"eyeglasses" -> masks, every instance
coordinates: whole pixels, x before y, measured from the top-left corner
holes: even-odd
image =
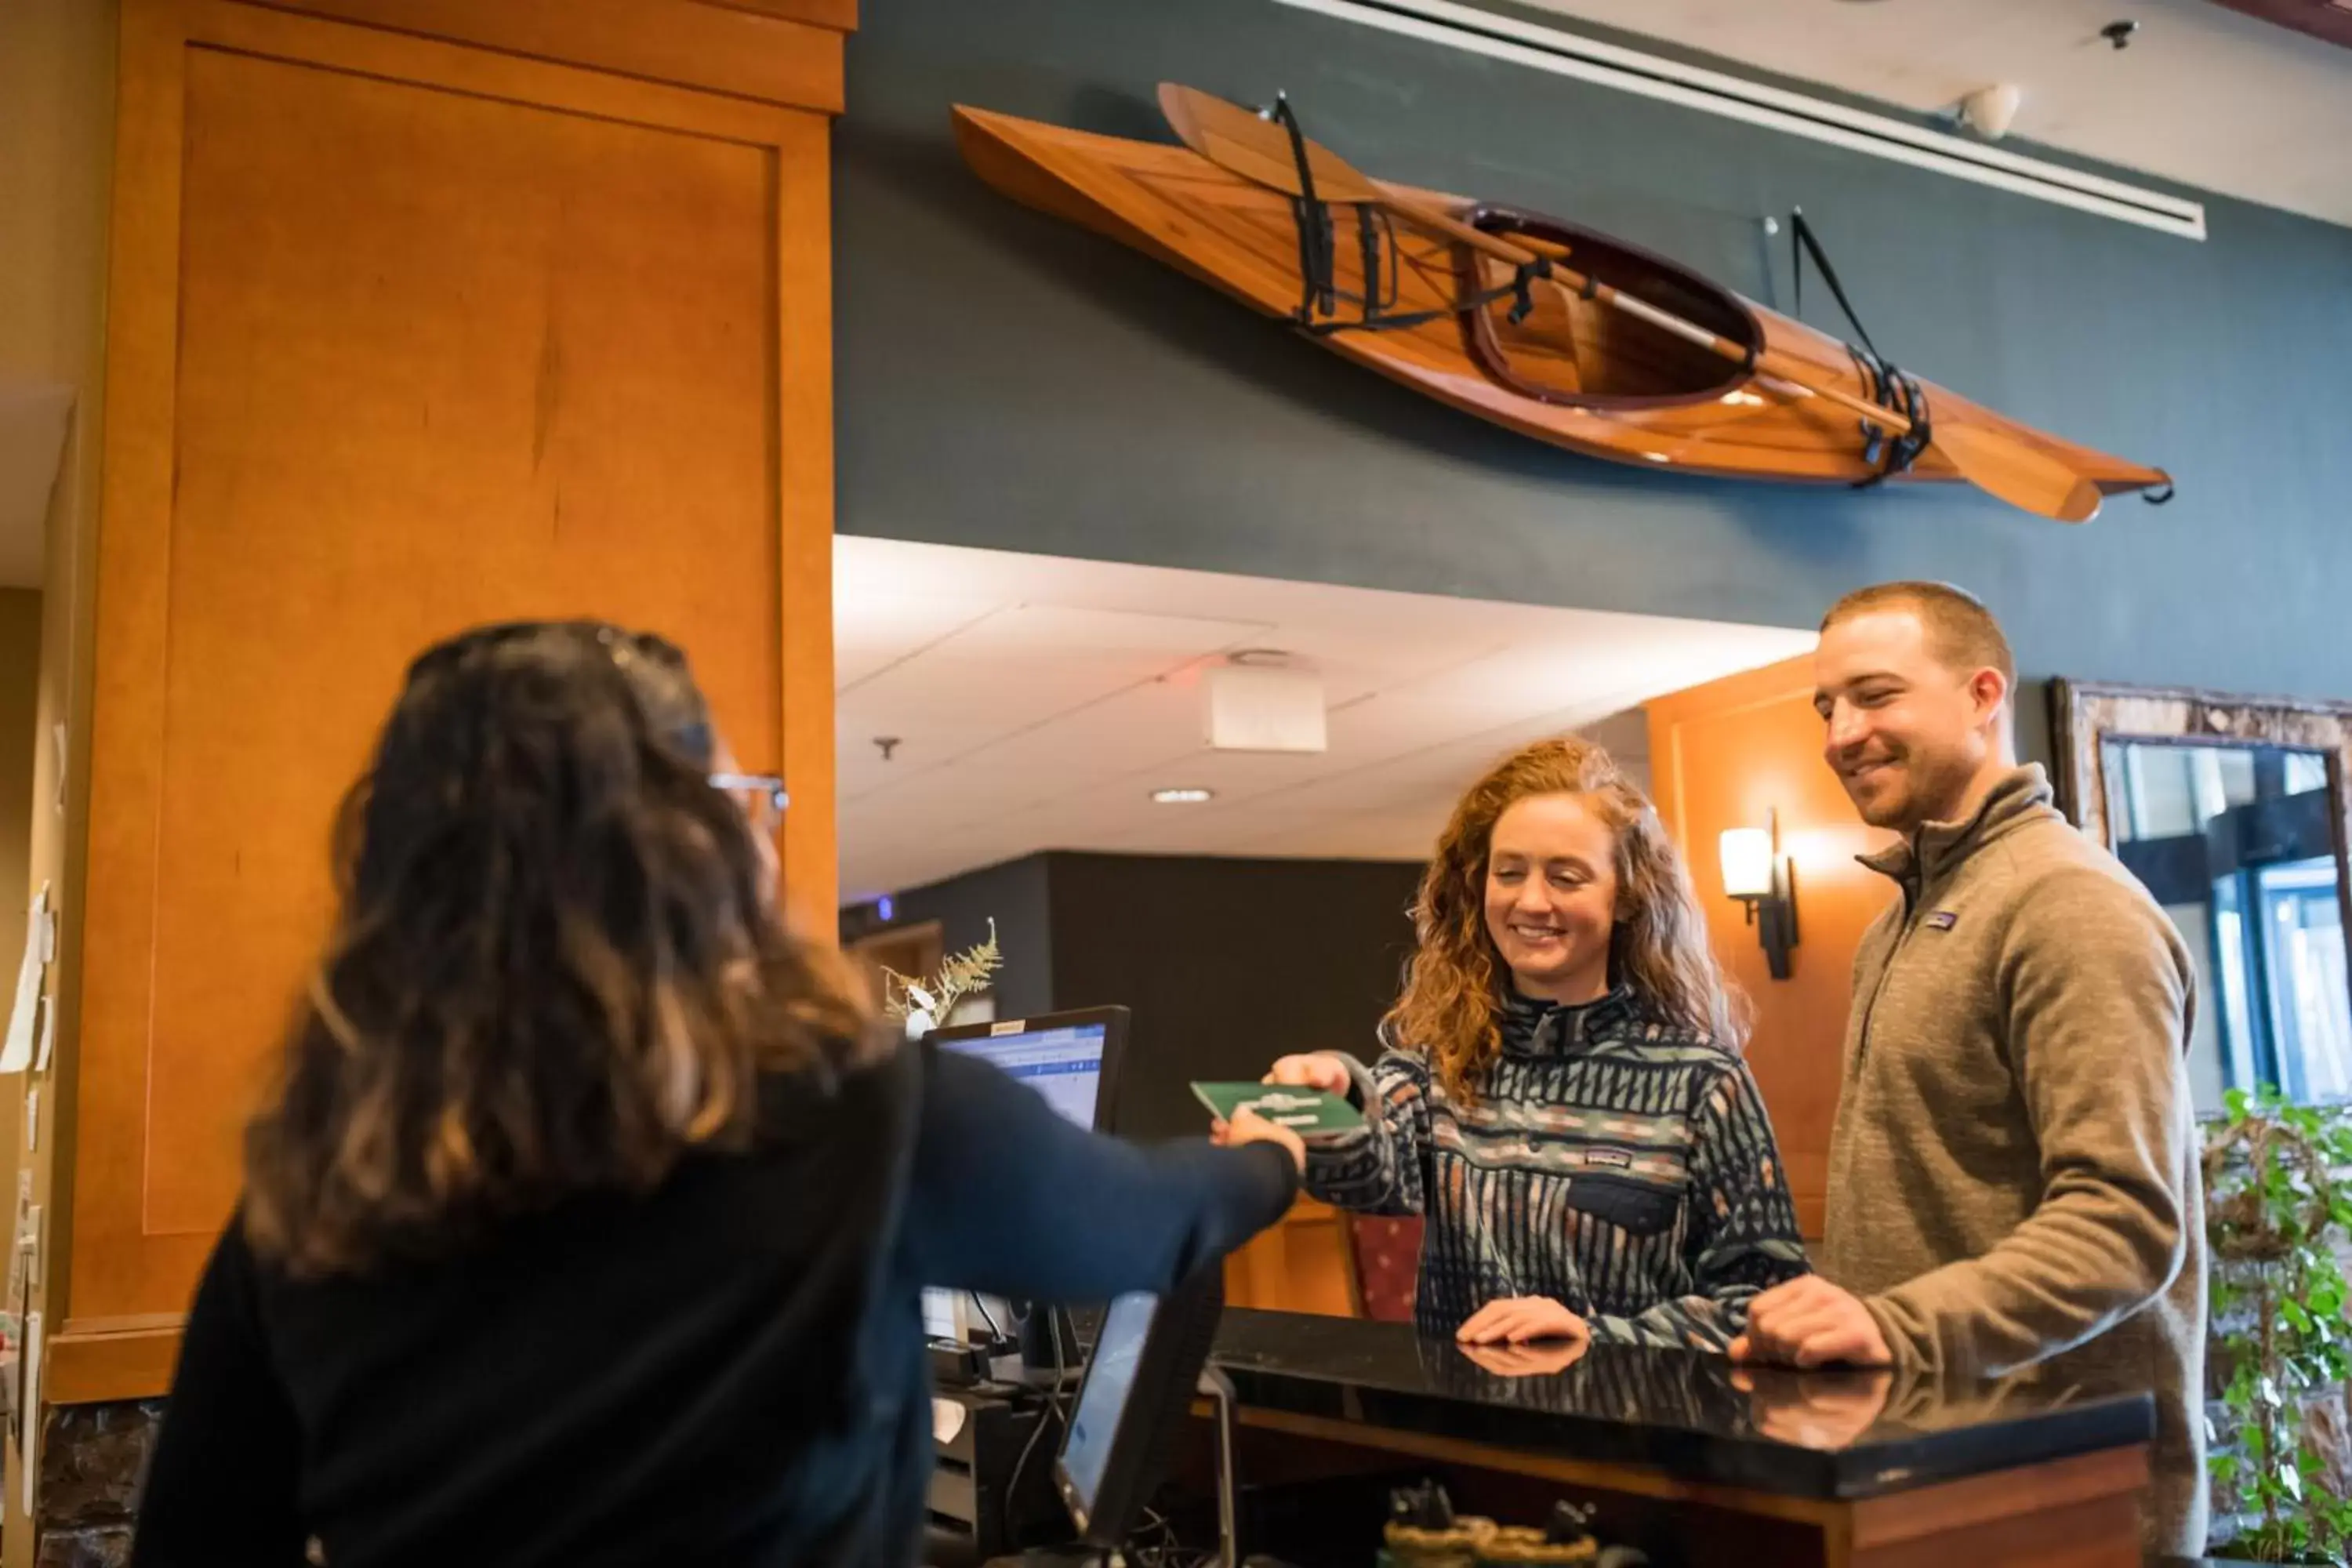
[[[783,779],[778,775],[716,773],[709,774],[708,782],[714,788],[736,795],[743,801],[747,813],[760,831],[771,831],[779,824],[790,803]]]

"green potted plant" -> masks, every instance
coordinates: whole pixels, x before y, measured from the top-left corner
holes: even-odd
[[[2254,1094],[2230,1090],[2224,1117],[2207,1127],[2202,1157],[2210,1263],[2210,1378],[2220,1385],[2221,1414],[2210,1421],[2210,1467],[2216,1517],[2230,1521],[2220,1554],[2263,1562],[2345,1563],[2352,1548],[2352,1500],[2332,1489],[2327,1461],[2314,1439],[2309,1413],[2321,1400],[2340,1400],[2352,1361],[2352,1327],[2344,1317],[2348,1289],[2335,1247],[2352,1229],[2352,1186],[2337,1175],[2352,1164],[2352,1122],[2340,1109],[2294,1105],[2267,1086]]]

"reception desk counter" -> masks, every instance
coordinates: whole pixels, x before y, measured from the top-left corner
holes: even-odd
[[[2096,1386],[2070,1376],[2064,1358],[1999,1382],[1940,1386],[1887,1373],[1811,1373],[1735,1367],[1720,1358],[1606,1345],[1474,1352],[1420,1338],[1409,1325],[1235,1309],[1227,1312],[1212,1356],[1236,1389],[1244,1481],[1276,1493],[1412,1470],[1443,1478],[1462,1510],[1534,1524],[1559,1497],[1591,1507],[1601,1539],[1641,1547],[1658,1566],[1724,1563],[1748,1568],[1921,1568],[1948,1564],[2137,1568],[2154,1407],[2146,1392]]]

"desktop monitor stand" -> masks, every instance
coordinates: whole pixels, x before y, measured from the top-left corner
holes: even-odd
[[[1213,1365],[1202,1368],[1197,1391],[1213,1400],[1215,1428],[1215,1466],[1219,1529],[1218,1551],[1211,1568],[1238,1568],[1238,1505],[1235,1453],[1234,1408],[1236,1393],[1229,1378],[1221,1369]]]
[[[1021,1380],[1034,1386],[1053,1388],[1061,1384],[1081,1382],[1086,1355],[1068,1311],[1062,1307],[1043,1302],[1016,1303],[1016,1332],[1020,1345]]]

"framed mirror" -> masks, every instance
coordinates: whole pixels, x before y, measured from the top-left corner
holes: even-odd
[[[2189,1056],[2190,1083],[2200,1115],[2219,1114],[2226,1089],[2274,1083],[2294,1101],[2352,1101],[2352,819],[2347,819],[2347,773],[2352,773],[2352,704],[2305,703],[2180,690],[2057,680],[2051,689],[2060,804],[2074,821],[2116,854],[2148,888],[2180,930],[2197,966],[2198,1012]]]

